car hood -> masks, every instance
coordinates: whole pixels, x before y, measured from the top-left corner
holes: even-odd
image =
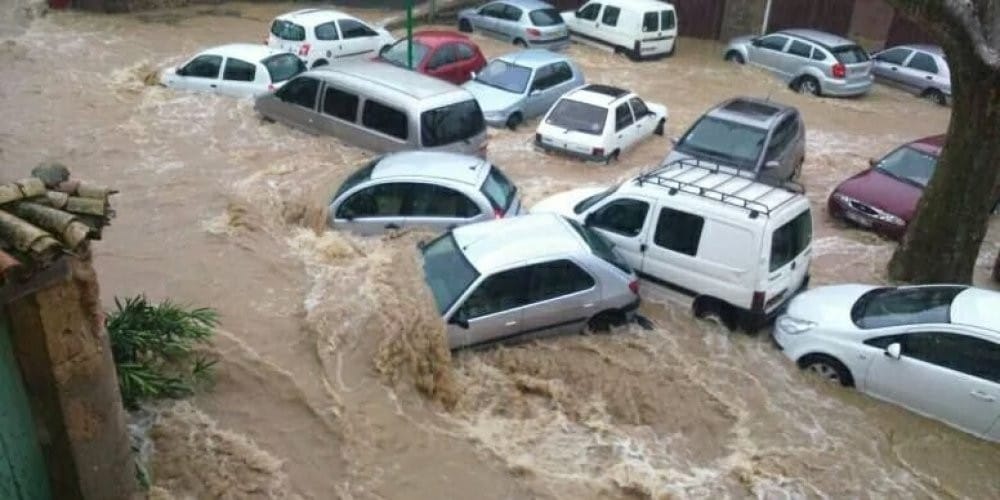
[[[544,199],[533,205],[530,211],[532,213],[554,213],[578,220],[580,219],[580,214],[576,214],[573,209],[578,204],[585,199],[601,192],[608,188],[605,187],[591,187],[587,188],[580,188],[554,195]]]
[[[478,102],[484,113],[503,111],[515,105],[521,101],[524,96],[509,92],[472,80],[462,85],[462,87],[471,93]]]
[[[894,178],[875,169],[868,169],[844,181],[837,187],[836,191],[849,197],[897,216],[908,222],[912,219],[923,190],[911,184]]]
[[[869,285],[847,284],[821,287],[806,291],[796,296],[789,304],[786,315],[799,319],[815,322],[821,327],[842,331],[858,329],[851,319],[851,309],[862,295],[878,287]]]

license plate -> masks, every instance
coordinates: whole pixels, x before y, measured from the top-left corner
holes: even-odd
[[[849,211],[845,211],[845,215],[847,219],[861,226],[866,227],[871,227],[872,223],[871,221],[858,214]]]

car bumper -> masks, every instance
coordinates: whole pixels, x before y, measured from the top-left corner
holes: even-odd
[[[500,128],[506,127],[507,123],[508,115],[500,115],[490,116],[484,115],[484,119],[486,124],[491,127]]]
[[[746,317],[747,325],[752,329],[757,329],[762,328],[767,325],[773,323],[776,318],[784,313],[792,299],[799,294],[807,289],[811,278],[810,274],[807,274],[798,288],[794,292],[790,294],[777,306],[767,312],[747,312]]]
[[[848,82],[843,80],[825,79],[822,85],[822,94],[837,97],[846,97],[863,95],[867,93],[871,90],[873,84],[874,78],[870,76],[867,79],[854,82]]]
[[[531,40],[528,42],[531,48],[542,48],[555,51],[560,51],[566,49],[572,43],[569,35],[566,36],[554,39],[546,40]]]
[[[596,162],[605,163],[609,160],[609,155],[599,156],[570,150],[551,145],[535,140],[533,145],[537,148],[545,152],[550,152],[590,162]]]
[[[866,213],[849,206],[831,196],[828,200],[828,211],[832,217],[839,219],[859,228],[871,231],[891,239],[898,240],[902,239],[906,232],[906,225],[896,225],[871,217]]]

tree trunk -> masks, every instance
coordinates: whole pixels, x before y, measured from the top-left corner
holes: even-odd
[[[938,161],[936,171],[922,197],[916,215],[889,265],[889,276],[894,280],[919,283],[957,282],[971,283],[976,260],[986,233],[991,210],[1000,196],[1000,72],[986,65],[975,52],[971,41],[953,31],[941,41],[949,62],[953,87],[953,106],[946,144]]]

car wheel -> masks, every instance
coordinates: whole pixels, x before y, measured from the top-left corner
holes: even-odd
[[[803,76],[796,81],[794,88],[797,92],[805,94],[807,93],[812,95],[819,96],[821,92],[819,83],[814,77],[808,76]]]
[[[473,28],[470,22],[466,18],[459,21],[458,27],[459,31],[466,33],[473,33]]]
[[[320,60],[315,61],[312,66],[313,69],[324,66],[328,66],[328,61],[324,59],[320,59]]]
[[[675,38],[670,50],[665,53],[665,57],[672,57],[675,53],[677,46],[677,39]]]
[[[745,60],[743,56],[738,52],[734,51],[730,51],[724,56],[725,61],[740,64],[745,64]]]
[[[522,39],[518,38],[517,38],[513,40],[513,45],[523,48],[528,48],[528,45],[526,41]]]
[[[945,95],[940,91],[936,89],[929,89],[923,93],[923,97],[941,106],[947,106],[947,99]]]
[[[693,315],[697,318],[702,319],[715,318],[728,330],[735,331],[738,325],[736,314],[729,305],[715,298],[702,296],[695,299],[692,308]]]
[[[612,163],[616,163],[618,161],[620,152],[619,150],[616,150],[610,154],[605,160],[605,164],[608,165]]]
[[[591,332],[608,332],[612,326],[619,326],[625,323],[626,321],[625,315],[619,311],[615,310],[607,310],[596,315],[589,320],[587,326]]]
[[[818,354],[804,356],[799,362],[800,367],[804,370],[818,376],[823,379],[831,382],[835,382],[846,387],[853,386],[853,378],[849,370],[838,360],[830,356]]]
[[[663,136],[665,132],[665,120],[661,119],[658,123],[656,128],[654,130],[654,134],[658,135],[659,136]]]
[[[523,122],[523,116],[519,113],[513,113],[506,122],[506,127],[512,131],[516,130],[519,125]]]

